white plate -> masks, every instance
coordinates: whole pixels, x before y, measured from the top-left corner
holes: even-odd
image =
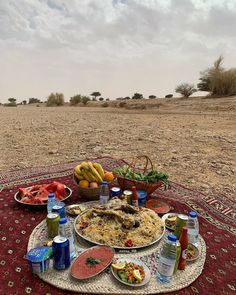
[[[177,216],[180,214],[176,213],[168,213],[162,216],[162,220],[164,223],[166,228],[173,231],[175,230],[175,227],[170,227],[166,225],[165,220],[169,217],[173,216]]]
[[[137,284],[133,284],[122,281],[118,275],[117,270],[113,269],[112,265],[111,267],[112,273],[115,278],[120,282],[126,285],[134,287],[139,287],[144,285],[148,283],[151,277],[151,274],[149,269],[141,260],[129,258],[120,258],[122,259],[118,259],[117,262],[129,262],[134,263],[138,265],[143,267],[145,273],[145,277],[143,281],[142,282]]]
[[[188,216],[181,213],[168,213],[162,216],[162,220],[164,223],[166,228],[172,231],[176,230],[175,229],[175,227],[170,227],[166,225],[165,220],[169,217],[174,216],[183,215],[187,217]]]

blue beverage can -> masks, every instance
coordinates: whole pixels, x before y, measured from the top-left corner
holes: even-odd
[[[65,204],[62,202],[58,202],[57,204],[53,206],[52,211],[54,213],[55,213],[59,214],[60,218],[64,218],[66,217],[65,210]]]
[[[122,196],[121,195],[122,193],[120,188],[118,187],[112,187],[110,191],[111,197],[111,198],[116,197]]]
[[[60,236],[56,236],[53,240],[52,248],[53,254],[53,268],[57,269],[58,270],[63,270],[69,267],[70,265],[70,258],[69,241],[68,239]]]

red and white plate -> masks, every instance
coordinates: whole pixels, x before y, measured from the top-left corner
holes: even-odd
[[[76,279],[82,280],[91,278],[97,275],[107,268],[111,263],[115,254],[114,249],[108,246],[95,246],[86,250],[81,254],[79,256],[74,262],[71,267],[71,276],[75,278]],[[87,258],[88,259],[90,258],[91,260],[91,258],[98,261],[99,263],[94,265],[88,264]]]

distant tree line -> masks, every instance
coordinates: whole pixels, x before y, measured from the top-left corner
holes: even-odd
[[[223,56],[219,56],[219,58],[214,62],[212,67],[208,68],[200,73],[200,81],[197,85],[197,88],[195,88],[194,84],[188,83],[181,83],[175,88],[175,92],[180,94],[186,98],[198,91],[204,91],[209,92],[209,96],[229,96],[236,95],[236,68],[225,69],[222,65],[223,63]],[[78,94],[75,95],[70,98],[70,105],[74,106],[79,104],[86,105],[90,101],[97,101],[97,99],[102,102],[111,100],[108,98],[104,99],[99,91],[95,91],[90,94],[92,100],[89,96]],[[63,93],[59,93],[51,93],[48,97],[46,103],[47,106],[59,106],[64,105],[65,102]],[[136,100],[145,99],[142,93],[135,92],[132,97],[128,96],[116,98],[116,100],[129,100],[131,99]],[[9,98],[7,103],[3,104],[6,106],[17,106],[16,99],[14,98]],[[28,104],[37,104],[42,103],[39,98],[28,98]],[[157,99],[156,95],[152,94],[147,97],[150,99]],[[174,94],[167,94],[164,98],[172,98]],[[23,100],[20,104],[25,105],[27,104],[27,100]]]

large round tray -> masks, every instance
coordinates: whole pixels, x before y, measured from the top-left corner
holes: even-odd
[[[162,234],[155,240],[148,244],[140,246],[128,247],[114,246],[116,245],[111,246],[115,249],[126,250],[139,249],[150,246],[156,243],[161,240],[165,233],[165,225],[163,222]],[[74,230],[79,237],[92,244],[99,245],[104,245],[104,244],[88,239],[90,238],[85,237],[77,230],[76,225],[78,219],[89,210],[86,210],[77,216],[74,222]],[[110,246],[109,244],[108,246]]]
[[[199,276],[202,273],[206,256],[206,245],[202,237],[199,238],[199,248],[200,252],[199,257],[195,262],[189,263],[184,271],[178,271],[169,284],[161,284],[156,280],[156,275],[158,256],[161,247],[166,235],[165,235],[163,239],[158,243],[146,248],[140,249],[135,252],[126,253],[116,253],[114,258],[117,259],[127,257],[129,258],[140,259],[148,266],[151,272],[151,278],[148,284],[139,288],[131,288],[120,283],[112,276],[111,272],[109,273],[103,272],[93,278],[82,281],[73,279],[70,273],[70,267],[63,271],[57,271],[52,268],[52,263],[50,263],[49,270],[46,272],[38,275],[42,280],[58,288],[65,290],[81,293],[106,294],[120,294],[124,295],[129,294],[133,295],[140,294],[140,295],[147,294],[158,294],[160,293],[177,291],[186,287],[193,283]],[[45,220],[38,224],[31,234],[28,244],[28,250],[41,244],[43,240],[47,240],[47,229]],[[79,253],[86,249],[80,243],[75,245]],[[73,219],[69,217],[69,221],[73,227]]]

